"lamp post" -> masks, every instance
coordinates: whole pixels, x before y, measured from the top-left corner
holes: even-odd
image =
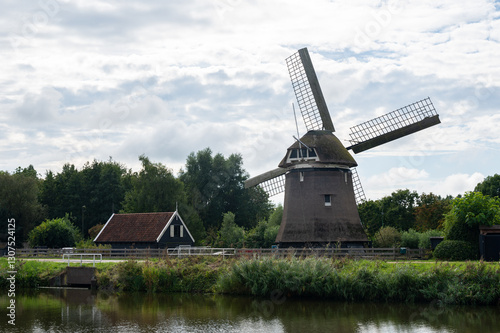
[[[84,213],[86,209],[86,207],[84,204],[82,207],[82,236],[84,236]]]

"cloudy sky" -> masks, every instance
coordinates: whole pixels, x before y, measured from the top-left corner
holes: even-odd
[[[81,168],[86,161],[114,159],[137,171],[140,166],[137,156],[144,154],[178,172],[189,153],[208,147],[227,156],[234,152],[242,154],[245,168],[252,177],[276,167],[296,133],[292,107],[294,96],[284,59],[303,46],[308,48],[339,137],[347,147],[350,127],[429,96],[440,114],[441,124],[413,135],[354,156],[359,165],[358,172],[368,199],[377,199],[397,189],[408,188],[419,192],[456,195],[472,189],[486,176],[500,173],[500,4],[493,1],[421,0],[417,1],[255,0],[118,1],[74,0],[0,0],[0,170],[10,171],[33,164],[42,177],[47,170],[59,171],[66,162]],[[305,126],[299,122],[301,134],[305,133]]]

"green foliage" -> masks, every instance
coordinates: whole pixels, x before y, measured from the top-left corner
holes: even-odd
[[[401,247],[404,247],[413,249],[417,249],[419,245],[420,239],[420,233],[413,229],[409,229],[408,231],[405,231],[401,233]]]
[[[37,174],[32,165],[24,169],[18,168],[15,173],[11,175],[7,172],[0,172],[0,222],[0,235],[7,235],[7,219],[15,219],[16,231],[16,246],[22,247],[22,242],[28,238],[29,231],[35,226],[42,222],[46,215],[46,211],[39,202],[39,190],[41,180],[37,179]],[[6,241],[6,239],[0,239],[0,241]]]
[[[37,288],[40,286],[48,286],[50,279],[58,275],[64,271],[66,267],[65,263],[46,262],[34,261],[28,261],[16,260],[15,266],[16,276],[16,288]],[[12,270],[0,266],[0,285],[3,285],[4,278],[8,276],[7,272]],[[5,259],[6,263],[7,259]]]
[[[100,290],[121,291],[174,292],[211,292],[233,294],[246,294],[255,296],[270,297],[275,300],[284,300],[291,297],[313,297],[340,301],[415,302],[429,302],[433,304],[451,304],[496,305],[500,303],[500,267],[496,264],[488,264],[481,262],[455,263],[392,263],[376,261],[317,258],[311,257],[300,259],[293,257],[283,259],[271,258],[260,260],[243,259],[234,261],[215,257],[191,257],[183,259],[170,259],[141,262],[97,263],[97,281]],[[50,279],[60,274],[67,264],[60,263],[29,261],[16,261],[16,285],[22,288],[35,288],[39,286],[48,286]],[[7,258],[0,258],[0,287],[7,286]]]
[[[483,181],[483,182],[477,184],[474,190],[474,192],[480,192],[484,195],[487,195],[493,197],[500,197],[500,175],[498,174],[494,174],[496,175],[486,177]]]
[[[419,232],[413,229],[409,229],[409,230],[401,233],[401,242],[400,246],[403,247],[414,249],[420,248],[425,249],[431,249],[430,237],[443,236],[443,232],[438,230],[428,230],[424,232]]]
[[[444,236],[444,232],[439,230],[428,230],[419,234],[419,241],[418,248],[425,249],[431,249],[431,246],[430,237],[440,237]]]
[[[252,229],[245,233],[244,246],[248,248],[268,248],[275,244],[276,237],[278,233],[280,226],[283,213],[283,207],[279,204],[273,211],[270,216],[268,220],[262,220],[258,223],[256,227]]]
[[[456,217],[456,221],[460,223],[464,223],[471,227],[477,227],[481,225],[492,226],[490,225],[500,224],[500,199],[488,196],[478,192],[468,192],[462,197],[455,198],[452,203],[452,207],[450,213],[451,214]]]
[[[389,227],[384,227],[379,230],[375,235],[373,241],[373,246],[377,248],[384,248],[399,247],[401,240],[401,235],[399,231],[393,227],[387,226]]]
[[[479,249],[479,225],[485,225],[490,226],[496,224],[500,224],[500,199],[487,196],[479,192],[467,192],[464,196],[455,198],[451,203],[451,209],[449,213],[445,215],[445,240],[467,241],[478,253]]]
[[[230,211],[236,214],[236,224],[246,228],[254,228],[258,221],[267,217],[271,209],[267,194],[259,187],[244,189],[244,181],[248,178],[248,174],[242,167],[243,163],[241,155],[235,154],[230,155],[227,159],[221,154],[212,155],[212,151],[207,148],[196,153],[192,152],[186,159],[186,169],[180,172],[180,180],[185,184],[189,203],[198,213],[204,224],[206,230],[220,227],[221,223],[220,219],[221,213]]]
[[[433,255],[436,259],[456,261],[471,260],[476,260],[478,256],[477,255],[477,249],[472,246],[470,242],[455,240],[444,240],[434,249]]]
[[[88,231],[89,237],[90,235],[90,240],[93,241],[97,236],[104,226],[104,224],[97,224],[89,229]]]
[[[84,221],[84,235],[92,227],[106,222],[113,212],[117,212],[122,208],[121,203],[124,199],[125,193],[129,187],[127,179],[128,175],[124,166],[110,158],[107,162],[95,160],[91,163],[87,162],[80,171],[73,165],[65,164],[60,173],[55,174],[51,171],[47,172],[41,188],[40,202],[48,207],[48,218],[53,219],[68,213],[75,218],[75,225],[81,226]]]
[[[390,264],[378,261],[366,261],[332,260],[324,258],[286,259],[277,259],[267,258],[262,260],[241,260],[235,263],[227,273],[220,276],[216,288],[218,292],[238,294],[246,294],[264,297],[285,297],[303,296],[324,298],[341,301],[363,301],[436,302],[450,304],[496,304],[500,299],[500,268],[496,266],[487,266],[483,263],[469,264],[465,266],[434,265],[427,268],[425,264]]]
[[[175,178],[171,170],[160,163],[152,163],[145,155],[138,157],[142,164],[142,170],[138,173],[133,174],[131,183],[132,189],[126,193],[123,205],[123,212],[128,213],[158,212],[175,211],[176,203],[185,203],[185,198],[184,185],[180,180]]]
[[[367,200],[358,205],[358,210],[360,217],[362,223],[366,231],[369,236],[374,236],[383,225],[383,217],[381,201],[379,200],[375,201],[371,200]]]
[[[444,214],[448,212],[450,208],[451,197],[443,198],[439,196],[432,193],[427,194],[423,193],[419,196],[417,201],[418,205],[415,209],[415,229],[422,232],[423,231],[437,229],[441,229],[444,221]]]
[[[381,227],[386,226],[390,226],[403,231],[414,228],[415,222],[415,207],[417,202],[418,196],[417,192],[406,189],[404,190],[398,190],[387,196],[379,200],[373,201],[369,200],[359,205],[358,208],[361,220],[369,236],[374,236]]]
[[[79,231],[71,222],[68,215],[63,218],[59,218],[45,221],[31,231],[29,235],[29,244],[31,247],[44,246],[51,248],[73,247],[82,237]]]
[[[113,247],[109,244],[105,245],[101,244],[97,245],[93,242],[93,239],[83,239],[77,242],[76,241],[75,247],[79,249],[110,249]]]
[[[159,292],[212,292],[220,274],[225,273],[227,267],[222,264],[220,258],[214,257],[207,257],[203,258],[195,257],[191,257],[184,259],[160,260],[147,261],[143,263],[135,261],[129,261],[99,268],[96,273],[97,281],[100,290],[136,291]]]
[[[245,232],[243,228],[236,225],[235,220],[235,214],[231,212],[228,212],[223,215],[223,220],[222,225],[220,231],[220,238],[224,247],[241,247],[243,240]]]

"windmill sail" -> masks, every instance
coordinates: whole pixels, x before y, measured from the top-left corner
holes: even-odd
[[[351,168],[353,185],[356,203],[358,205],[366,201],[366,197],[358,175],[357,170],[356,168]]]
[[[270,195],[268,196],[273,196],[278,194],[284,192],[285,188],[285,175],[286,169],[282,168],[277,168],[270,171],[264,173],[258,176],[246,180],[244,184],[245,188],[247,188],[259,185]]]
[[[440,123],[439,117],[429,97],[404,107],[351,128],[350,141],[352,145],[346,148],[351,149],[353,152],[358,153],[397,139]]]
[[[324,130],[335,131],[326,103],[310,58],[307,48],[303,48],[286,59],[286,61],[292,84],[305,125],[308,131],[313,130]]]

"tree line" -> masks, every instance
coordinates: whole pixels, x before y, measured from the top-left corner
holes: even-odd
[[[457,203],[463,195],[459,195],[455,198],[450,195],[445,197],[440,196],[432,193],[423,193],[419,195],[416,191],[412,191],[405,189],[396,191],[389,195],[377,200],[369,200],[362,203],[358,206],[359,214],[365,230],[372,239],[380,229],[384,227],[391,227],[401,232],[407,231],[411,229],[420,232],[425,232],[429,230],[443,230],[445,226],[445,219],[447,215],[453,207],[453,202]],[[498,199],[500,195],[500,175],[496,174],[495,175],[486,177],[482,182],[478,183],[472,192],[476,193],[480,193],[485,196]]]
[[[16,240],[19,246],[27,240],[30,232],[46,220],[51,220],[53,226],[68,223],[82,234],[80,238],[92,239],[113,213],[132,213],[174,211],[176,206],[198,244],[217,246],[269,247],[274,241],[280,225],[283,208],[273,206],[267,194],[259,187],[244,189],[244,181],[250,176],[243,168],[242,155],[232,154],[227,158],[220,154],[213,154],[210,147],[188,155],[185,166],[177,175],[165,165],[151,161],[147,156],[140,156],[141,170],[134,172],[115,160],[87,162],[80,170],[72,164],[65,164],[60,172],[47,171],[44,178],[31,165],[25,168],[18,167],[13,173],[0,170],[0,220],[16,219]],[[444,230],[445,218],[452,208],[453,197],[421,193],[404,189],[378,200],[369,200],[358,206],[361,221],[370,239],[374,240],[381,229],[391,227],[401,232],[416,231],[422,233],[432,230]],[[474,190],[488,196],[497,198],[500,194],[500,175],[493,175],[480,182]],[[0,223],[0,242],[6,237],[7,223]]]
[[[5,221],[10,218],[16,218],[16,241],[19,246],[26,241],[31,230],[46,220],[52,220],[66,217],[85,238],[89,237],[89,230],[96,226],[103,225],[113,213],[133,213],[173,211],[177,208],[197,242],[210,241],[220,241],[219,231],[223,221],[223,213],[233,212],[235,226],[249,230],[257,226],[259,222],[268,219],[274,208],[267,194],[259,187],[244,189],[244,181],[250,176],[244,169],[241,155],[233,154],[226,158],[221,154],[213,154],[210,147],[187,156],[185,168],[175,175],[171,169],[160,163],[156,163],[143,155],[139,157],[142,167],[140,171],[135,172],[111,158],[107,161],[97,161],[87,162],[80,170],[74,164],[65,164],[60,172],[47,171],[43,179],[31,165],[25,168],[19,167],[13,174],[0,170],[0,220]],[[6,234],[6,223],[1,223],[0,233],[3,239]]]

